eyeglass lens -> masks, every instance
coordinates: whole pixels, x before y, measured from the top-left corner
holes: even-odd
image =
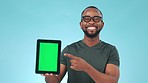
[[[92,21],[91,20],[91,18],[94,22],[98,22],[102,20],[100,19],[103,17],[97,16],[92,17],[88,16],[82,16],[82,19],[86,22]]]

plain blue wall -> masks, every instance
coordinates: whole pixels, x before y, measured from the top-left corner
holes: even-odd
[[[0,0],[0,83],[45,83],[44,78],[45,77],[35,74],[35,67],[36,45],[36,41],[38,38],[51,39],[58,39],[62,40],[62,49],[67,45],[71,43],[79,40],[83,38],[83,33],[79,26],[80,19],[80,15],[83,9],[88,6],[91,5],[97,6],[104,14],[104,20],[105,24],[104,28],[101,33],[101,40],[109,43],[115,45],[118,49],[120,56],[121,63],[120,68],[121,75],[120,76],[119,83],[148,83],[147,74],[148,76],[148,68],[147,64],[148,54],[147,50],[148,50],[148,20],[148,9],[147,0],[88,0],[82,0],[84,1],[76,0],[71,1],[69,0]],[[62,82],[62,83],[66,83],[67,75]]]

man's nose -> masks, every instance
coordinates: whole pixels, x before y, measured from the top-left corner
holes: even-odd
[[[92,18],[89,22],[89,24],[94,24],[95,23]]]

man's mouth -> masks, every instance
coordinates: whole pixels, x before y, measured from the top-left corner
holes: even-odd
[[[97,28],[95,27],[88,27],[87,30],[95,30]]]

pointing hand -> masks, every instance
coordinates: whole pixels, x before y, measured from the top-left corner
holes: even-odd
[[[84,71],[88,69],[90,65],[90,63],[89,65],[86,61],[79,57],[75,56],[71,54],[65,53],[64,56],[65,56],[69,58],[70,58],[70,62],[71,64],[70,68],[77,71]]]

